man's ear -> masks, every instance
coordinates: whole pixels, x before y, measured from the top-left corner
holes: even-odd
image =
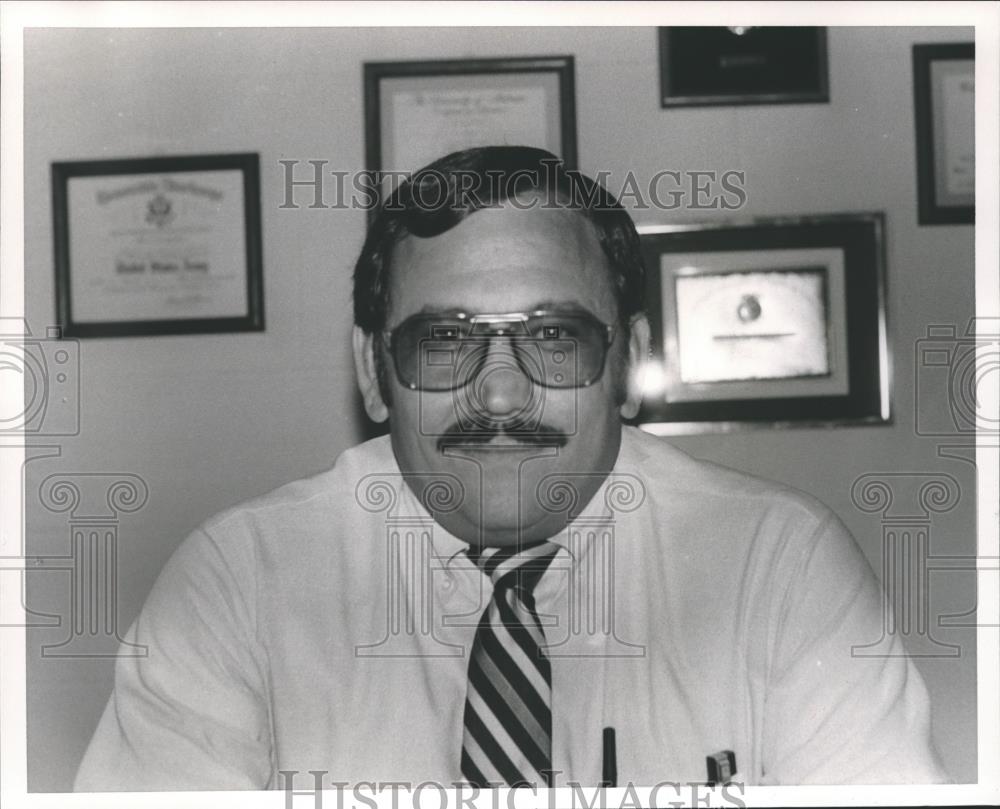
[[[626,386],[626,397],[620,408],[620,413],[624,419],[632,419],[638,414],[643,395],[642,386],[642,377],[644,366],[648,360],[650,347],[650,327],[647,317],[642,313],[638,313],[631,318],[628,348],[628,366]]]
[[[353,328],[353,353],[358,387],[363,399],[365,409],[370,419],[377,423],[384,422],[388,417],[388,409],[382,397],[379,385],[374,352],[376,348],[375,343],[375,333],[367,334],[356,324]]]

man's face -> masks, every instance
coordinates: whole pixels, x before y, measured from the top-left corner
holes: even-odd
[[[418,496],[432,480],[460,480],[463,491],[458,508],[431,512],[448,531],[473,544],[501,545],[542,540],[555,534],[585,505],[616,462],[621,436],[620,413],[633,414],[636,396],[626,396],[622,363],[643,357],[644,341],[618,324],[616,301],[607,262],[590,224],[576,211],[535,207],[525,210],[509,206],[478,211],[444,234],[430,239],[407,237],[394,249],[388,332],[416,314],[432,316],[420,322],[428,337],[449,335],[433,332],[437,316],[446,328],[458,311],[469,315],[500,314],[546,310],[569,315],[567,323],[582,315],[616,327],[601,374],[587,387],[549,387],[525,374],[526,363],[537,369],[563,354],[546,345],[544,359],[530,339],[516,346],[506,334],[522,333],[517,321],[505,332],[503,321],[489,321],[481,332],[474,326],[463,350],[426,355],[434,373],[458,373],[455,362],[475,370],[453,390],[414,390],[400,382],[387,347],[380,338],[355,336],[359,356],[359,379],[370,415],[376,418],[385,409],[372,378],[371,352],[382,351],[391,391],[389,416],[392,445],[398,464]],[[559,497],[559,480],[577,492],[578,504],[570,511]]]

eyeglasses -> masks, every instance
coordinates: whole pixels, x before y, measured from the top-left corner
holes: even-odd
[[[419,314],[411,316],[390,332],[381,333],[393,358],[396,374],[401,384],[412,390],[447,391],[463,387],[480,374],[488,372],[487,359],[498,368],[512,361],[535,384],[551,388],[575,388],[589,386],[601,377],[608,349],[614,341],[615,329],[586,312],[537,310],[529,312],[498,314]],[[510,347],[509,354],[491,354],[490,347],[499,340],[506,341]]]

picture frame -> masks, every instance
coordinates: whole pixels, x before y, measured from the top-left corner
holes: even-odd
[[[956,224],[975,224],[975,129],[974,125],[975,61],[975,47],[973,42],[918,44],[913,46],[914,100],[916,139],[918,201],[918,224],[923,225]]]
[[[63,336],[85,338],[253,331],[264,330],[259,161],[257,153],[237,153],[56,162],[51,165],[57,318]]]
[[[872,212],[752,220],[748,222],[639,227],[641,248],[647,270],[646,301],[652,334],[650,359],[643,376],[644,399],[637,422],[650,433],[677,434],[772,427],[890,424],[890,358],[886,334],[884,232],[884,213]]]
[[[577,166],[574,56],[540,56],[503,58],[380,62],[365,62],[364,72],[366,166],[380,193],[390,193],[398,183],[399,174],[408,174],[453,151],[477,146],[503,144],[543,147],[561,158],[569,170]],[[382,182],[382,173],[393,172],[388,183]]]
[[[830,101],[829,88],[826,27],[713,26],[705,27],[681,27],[658,27],[661,107],[665,108],[697,106],[826,103]]]

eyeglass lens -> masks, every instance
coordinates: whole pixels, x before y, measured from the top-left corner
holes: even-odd
[[[594,318],[583,314],[561,313],[527,318],[463,319],[432,315],[412,317],[402,323],[392,334],[391,346],[398,376],[403,384],[414,389],[429,391],[444,391],[462,387],[479,374],[494,368],[488,366],[516,365],[532,382],[546,387],[571,388],[592,384],[602,373],[607,345],[607,328]],[[500,351],[492,349],[499,341],[509,349]]]

